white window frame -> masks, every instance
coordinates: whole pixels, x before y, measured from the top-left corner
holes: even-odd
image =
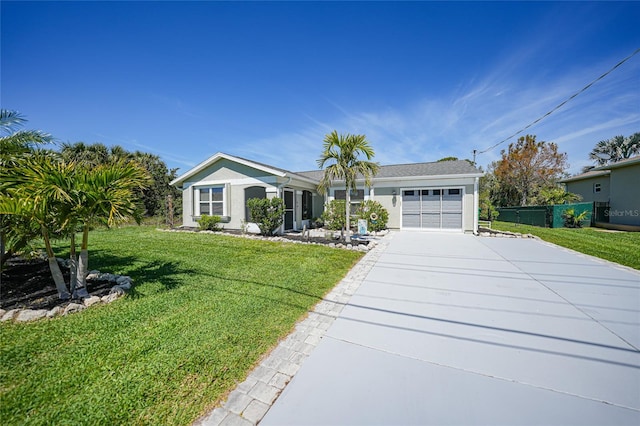
[[[598,193],[601,192],[602,188],[601,187],[601,183],[594,183],[593,187],[593,191],[594,193]]]
[[[202,215],[200,209],[202,203],[209,203],[209,211],[213,213],[213,205],[221,203],[218,201],[213,201],[213,194],[211,190],[215,188],[222,188],[222,213],[218,216],[227,216],[227,186],[223,184],[218,185],[194,186],[194,217],[201,217]],[[200,194],[202,189],[208,189],[210,196],[210,200],[201,202],[200,198]],[[210,213],[207,215],[215,215]]]

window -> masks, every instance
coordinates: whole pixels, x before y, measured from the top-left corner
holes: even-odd
[[[435,195],[440,196],[441,194],[441,190],[439,189],[435,189],[437,190],[433,190],[433,194],[431,195],[437,196]]]
[[[364,199],[364,189],[359,189],[355,191],[351,191],[350,198],[351,203],[350,210],[351,214],[355,214],[359,205]],[[335,190],[334,195],[335,199],[340,200],[346,200],[346,190]]]
[[[224,216],[224,187],[220,186],[215,186],[217,187],[196,188],[195,200],[196,204],[196,216],[209,215],[213,215]]]
[[[312,202],[312,192],[304,190],[302,193],[302,220],[313,219]]]
[[[460,189],[449,189],[448,192],[449,195],[459,195],[460,193]]]
[[[350,198],[352,202],[355,201],[363,201],[364,199],[364,191],[363,189],[359,189],[355,191],[351,191]],[[335,189],[334,194],[335,199],[341,200],[345,200],[346,198],[346,191],[344,190],[336,190]]]
[[[601,192],[601,184],[599,183],[594,183],[593,190],[594,194],[595,193]]]
[[[403,195],[406,196],[413,196],[415,195],[415,191],[411,190],[405,190],[407,191],[403,191]]]

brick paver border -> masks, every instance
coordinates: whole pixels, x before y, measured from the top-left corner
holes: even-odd
[[[347,302],[357,290],[388,244],[388,240],[394,235],[392,231],[377,241],[377,245],[364,256],[332,290],[329,294],[318,303],[305,319],[296,324],[294,331],[279,343],[248,376],[245,381],[239,384],[229,395],[223,404],[195,422],[193,426],[251,426],[259,423],[283,390],[300,368],[305,360],[321,340],[325,333],[338,316]]]

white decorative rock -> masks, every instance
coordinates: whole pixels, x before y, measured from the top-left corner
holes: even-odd
[[[106,304],[110,303],[118,299],[121,295],[117,293],[111,293],[111,294],[104,296],[101,299],[102,302]]]
[[[17,316],[20,311],[19,309],[11,309],[4,314],[0,320],[0,321],[5,322],[3,321],[8,321],[12,320]]]
[[[101,302],[101,301],[100,297],[96,296],[91,296],[91,297],[84,299],[83,302],[86,307],[89,307],[96,304]]]
[[[90,271],[86,278],[87,281],[91,281],[98,280],[100,279],[100,275],[99,271]]]
[[[63,315],[67,315],[71,313],[78,312],[83,310],[86,309],[86,306],[81,304],[75,303],[70,303],[64,310]]]
[[[0,309],[0,318],[1,318],[5,315],[7,311],[3,309]]]
[[[52,318],[56,316],[61,315],[64,311],[64,310],[61,306],[57,306],[47,312],[46,317],[48,318]]]
[[[48,311],[43,309],[37,310],[25,309],[20,312],[15,319],[18,322],[25,322],[37,320],[43,318],[47,315]]]

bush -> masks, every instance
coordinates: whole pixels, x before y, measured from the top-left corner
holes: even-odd
[[[570,228],[578,228],[582,227],[582,222],[588,219],[589,211],[584,211],[579,214],[576,213],[574,208],[570,208],[565,210],[562,214],[564,221],[564,226]]]
[[[358,219],[363,219],[367,220],[367,230],[376,232],[385,229],[389,218],[388,212],[379,202],[372,200],[364,200],[359,206],[356,213]]]
[[[247,206],[249,209],[251,221],[257,224],[262,235],[269,236],[282,225],[284,212],[284,203],[282,199],[275,197],[277,198],[266,199],[254,198],[247,200]]]
[[[222,229],[219,225],[221,221],[221,217],[216,215],[212,216],[206,215],[202,215],[198,221],[199,228],[200,230],[219,231]]]
[[[325,210],[320,218],[323,220],[325,228],[332,230],[339,230],[343,229],[346,225],[346,212],[345,208],[346,204],[345,200],[333,200],[325,206]]]

